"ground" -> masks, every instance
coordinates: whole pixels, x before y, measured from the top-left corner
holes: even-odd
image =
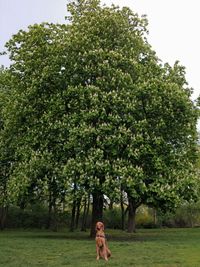
[[[8,230],[0,232],[0,266],[5,267],[58,267],[62,266],[87,267],[105,266],[124,267],[187,267],[200,267],[200,228],[194,229],[162,229],[140,230],[135,234],[128,234],[125,232],[110,230],[106,230],[109,246],[112,252],[112,256],[108,263],[102,260],[96,262],[95,241],[88,237],[89,232],[83,233],[79,232],[69,233],[68,231],[54,232],[40,231],[32,230],[28,231],[22,230],[18,231],[12,230]]]

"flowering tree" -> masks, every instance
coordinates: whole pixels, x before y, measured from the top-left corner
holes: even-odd
[[[99,0],[80,0],[67,5],[70,12],[67,25],[44,24],[31,26],[28,32],[21,31],[8,42],[7,46],[13,61],[10,70],[12,77],[12,94],[5,108],[6,120],[5,130],[13,134],[12,145],[15,149],[16,161],[13,167],[10,188],[16,193],[22,192],[22,188],[32,188],[38,192],[48,190],[50,202],[55,204],[57,199],[71,186],[83,194],[83,189],[93,195],[93,202],[91,235],[94,235],[94,226],[97,220],[102,219],[104,194],[113,199],[119,198],[121,188],[127,193],[129,204],[129,213],[128,228],[129,232],[134,231],[135,210],[142,202],[163,208],[175,206],[183,198],[188,199],[196,195],[196,180],[192,170],[196,157],[196,123],[198,115],[197,109],[190,99],[191,90],[186,85],[184,68],[177,63],[172,67],[168,65],[161,65],[154,52],[146,40],[147,32],[147,21],[145,17],[140,18],[128,8],[109,7],[101,6]]]

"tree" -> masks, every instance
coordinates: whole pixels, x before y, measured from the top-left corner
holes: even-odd
[[[65,87],[65,78],[62,74],[62,62],[63,58],[62,49],[62,37],[66,27],[62,25],[43,24],[30,26],[28,31],[19,31],[7,44],[7,48],[11,58],[12,64],[9,70],[12,76],[11,91],[10,98],[4,110],[5,116],[5,132],[10,136],[10,145],[14,150],[15,163],[12,167],[12,173],[9,185],[10,191],[20,202],[22,206],[32,199],[44,199],[48,198],[50,218],[53,210],[56,211],[56,200],[62,198],[65,193],[65,182],[62,175],[62,163],[65,156],[63,147],[63,143],[66,127],[64,119],[65,109],[65,104],[62,99],[61,95]]]
[[[135,210],[142,202],[163,209],[174,209],[182,199],[189,200],[197,198],[198,192],[197,182],[194,165],[197,158],[197,137],[196,126],[198,115],[197,109],[194,104],[190,99],[191,91],[187,87],[184,68],[176,62],[173,68],[167,64],[161,68],[161,73],[158,75],[141,82],[139,90],[136,92],[137,96],[137,115],[136,120],[139,125],[134,145],[135,163],[139,170],[138,181],[134,178],[130,183],[130,188],[128,188],[129,201],[130,205],[129,214],[132,218],[129,223],[128,229],[131,233],[135,228],[134,224]]]
[[[66,191],[73,187],[72,193],[78,200],[85,189],[93,198],[91,237],[95,234],[94,227],[97,220],[102,220],[104,199],[105,195],[113,199],[120,199],[121,191],[126,191],[129,202],[129,219],[128,232],[134,231],[135,210],[142,202],[161,207],[172,207],[183,197],[188,199],[195,194],[195,177],[192,172],[193,164],[196,159],[196,123],[198,115],[197,109],[190,99],[191,90],[186,86],[184,68],[177,63],[172,67],[168,65],[161,65],[154,52],[146,40],[147,30],[147,21],[145,17],[140,18],[128,8],[109,7],[101,6],[99,0],[80,0],[67,5],[70,12],[68,25],[43,24],[31,26],[27,32],[21,31],[8,42],[7,47],[13,62],[10,71],[12,78],[12,93],[4,111],[6,115],[5,132],[10,133],[16,160],[10,179],[10,191],[25,194],[29,187],[37,195],[48,191],[49,209],[56,208],[56,203]]]
[[[68,155],[70,156],[67,162],[66,167],[68,177],[72,176],[78,171],[79,183],[92,193],[93,199],[92,224],[91,235],[94,235],[94,226],[97,220],[102,220],[103,212],[103,202],[104,194],[110,195],[119,190],[120,185],[119,172],[115,166],[120,162],[120,166],[127,162],[125,150],[129,137],[126,124],[131,124],[133,118],[131,113],[134,113],[134,89],[139,76],[141,62],[142,58],[148,57],[155,61],[154,54],[150,49],[144,38],[146,22],[145,18],[141,19],[127,8],[121,10],[115,7],[109,8],[101,8],[99,1],[80,1],[75,4],[69,5],[69,9],[72,14],[67,46],[67,51],[68,67],[71,71],[71,82],[65,95],[68,104],[69,134],[69,138],[67,142],[69,149]]]
[[[10,202],[8,194],[8,185],[11,166],[14,160],[13,154],[13,150],[11,149],[9,141],[10,141],[4,129],[5,127],[5,119],[4,108],[9,100],[10,92],[10,79],[11,77],[8,71],[2,67],[0,69],[0,229],[3,230],[7,214],[8,209]]]
[[[129,220],[128,231],[134,231],[134,220],[136,208],[142,203],[148,203],[157,206],[173,208],[182,197],[189,198],[195,193],[196,181],[192,174],[193,164],[196,158],[196,135],[197,109],[190,99],[191,90],[186,85],[184,68],[177,63],[172,68],[168,65],[161,65],[146,40],[146,18],[140,18],[127,8],[120,9],[115,7],[108,8],[99,6],[99,1],[79,1],[69,7],[72,15],[69,42],[69,56],[72,67],[72,85],[66,92],[70,124],[68,144],[72,153],[65,166],[70,177],[77,169],[80,182],[93,194],[93,214],[91,235],[94,235],[94,225],[96,221],[102,219],[103,203],[103,195],[119,194],[121,184],[128,195],[129,203]]]

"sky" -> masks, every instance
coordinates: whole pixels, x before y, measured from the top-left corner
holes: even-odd
[[[194,101],[200,94],[200,70],[199,66],[200,58],[200,43],[199,32],[200,18],[199,14],[200,6],[200,1],[196,0],[122,0],[102,0],[102,3],[109,5],[113,4],[121,6],[129,6],[132,10],[140,15],[146,14],[149,22],[148,28],[149,32],[148,40],[152,47],[156,52],[158,57],[163,61],[173,65],[176,60],[179,60],[181,65],[186,66],[186,78],[190,87],[192,87],[194,91],[192,98]],[[65,17],[67,14],[67,0],[0,0],[0,52],[4,49],[5,42],[9,40],[13,34],[17,33],[21,29],[27,29],[27,26],[31,24],[45,22],[62,23],[66,23]],[[0,65],[8,66],[9,62],[6,56],[0,56]]]

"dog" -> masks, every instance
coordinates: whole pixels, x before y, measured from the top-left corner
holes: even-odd
[[[107,242],[105,237],[104,228],[104,224],[101,222],[97,222],[96,225],[96,239],[95,237],[96,242],[96,246],[97,258],[95,259],[99,260],[101,258],[106,259],[104,260],[108,261],[108,259],[111,255],[111,253],[109,249],[108,248]]]

